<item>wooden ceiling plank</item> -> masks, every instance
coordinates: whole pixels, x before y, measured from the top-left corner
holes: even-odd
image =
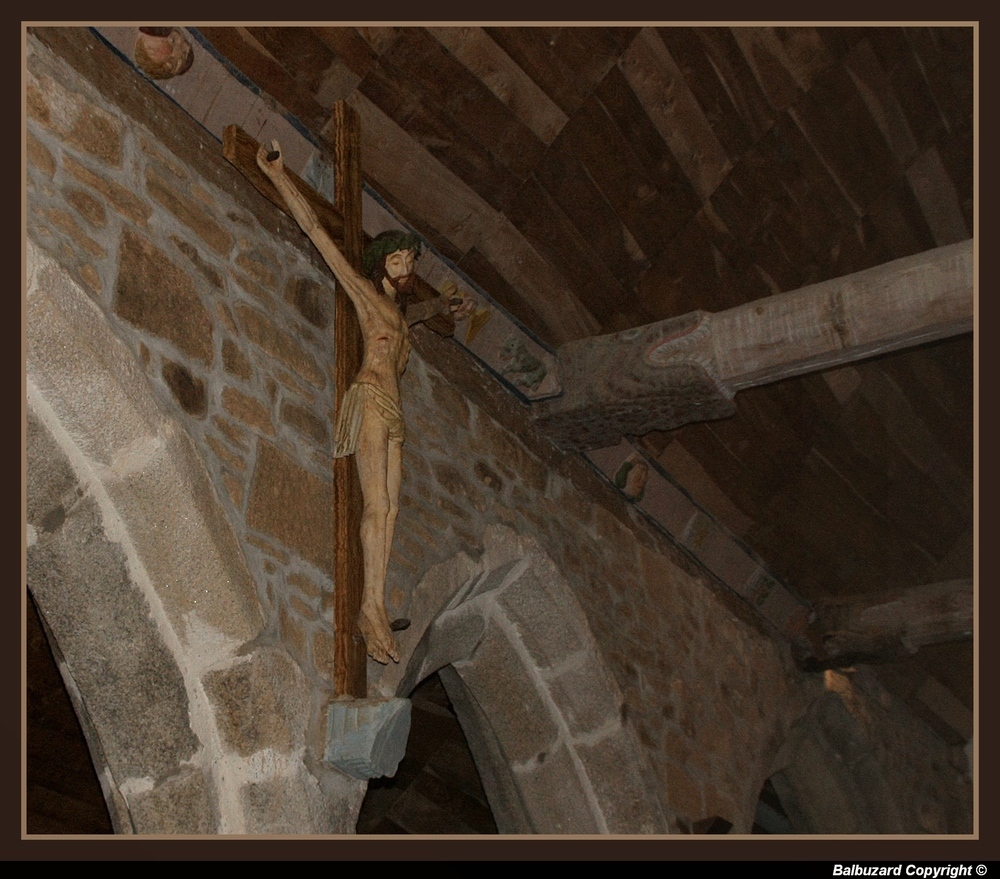
[[[248,27],[247,30],[294,79],[308,94],[314,94],[322,74],[331,64],[336,55],[307,27],[277,26],[269,27]]]
[[[573,157],[583,165],[591,179],[647,255],[664,246],[697,211],[698,201],[692,190],[690,200],[669,199],[660,193],[618,129],[596,99],[588,102],[574,114],[550,149],[561,157]],[[615,161],[607,162],[608,156],[615,156]]]
[[[795,104],[805,91],[807,84],[801,77],[801,72],[791,61],[773,27],[738,27],[730,29],[744,57],[772,108],[778,113]]]
[[[356,87],[361,78],[317,33],[319,29],[303,27],[254,27],[247,30],[294,78],[297,83],[327,114],[332,114],[334,103],[347,97]]]
[[[768,100],[731,29],[726,27],[698,27],[693,29],[704,48],[707,59],[715,70],[740,119],[750,129],[752,141],[758,139],[771,127],[777,114]]]
[[[899,453],[893,438],[885,424],[882,411],[866,400],[855,398],[844,410],[841,421],[851,421],[844,425],[842,433],[858,455],[866,459],[874,470],[884,475],[883,490],[870,496],[869,503],[894,525],[896,534],[911,543],[931,566],[946,555],[963,530],[972,513],[971,504],[966,507],[952,505],[948,496],[944,494],[911,462]],[[855,481],[860,486],[860,477],[845,473],[845,481]],[[867,493],[864,488],[856,487],[857,493]]]
[[[539,183],[533,177],[528,179],[507,212],[508,218],[535,249],[565,277],[583,303],[603,326],[611,320],[611,315],[620,308],[626,297],[618,279],[614,277],[600,260],[595,259],[588,239],[581,235]]]
[[[569,118],[483,29],[478,27],[427,27],[428,31],[498,99],[546,145],[550,145]]]
[[[424,112],[436,112],[443,120],[447,128],[464,132],[522,181],[544,155],[546,145],[479,79],[424,28],[406,28],[396,43],[391,58],[383,59],[381,66],[385,69],[389,65],[398,72],[397,82],[401,79],[411,88],[421,93]]]
[[[650,261],[579,162],[571,156],[551,151],[535,174],[538,181],[576,229],[586,240],[594,256],[616,278],[623,289],[633,291],[650,265]],[[651,319],[670,316],[653,314]]]
[[[967,473],[972,473],[974,430],[974,339],[970,336],[963,336],[922,347],[919,352],[908,352],[884,359],[882,367],[901,389],[909,404],[931,431],[947,456]]]
[[[837,470],[815,449],[806,457],[797,475],[800,485],[792,486],[772,509],[778,531],[797,532],[808,541],[809,551],[821,553],[826,557],[809,562],[811,582],[822,585],[822,593],[808,595],[812,600],[833,595],[859,594],[923,581],[923,575],[932,560],[918,550],[911,541],[902,536],[884,513],[856,491],[847,475]],[[845,546],[844,534],[863,535]],[[774,547],[778,550],[772,558],[780,557],[780,547]]]
[[[346,64],[359,78],[363,78],[378,61],[378,57],[367,42],[363,39],[354,27],[312,27],[315,36]]]
[[[389,26],[361,26],[356,28],[357,33],[369,46],[376,58],[380,59],[391,53],[397,41],[401,36],[404,29],[399,27]]]
[[[712,62],[694,28],[676,27],[660,27],[658,34],[676,63],[693,95],[697,101],[731,163],[736,163],[753,141],[751,131],[737,111],[730,94],[720,76],[719,71]]]
[[[906,27],[904,33],[919,63],[932,99],[937,107],[946,126],[950,129],[960,126],[973,115],[973,27]]]
[[[319,132],[330,116],[278,61],[271,56],[265,48],[243,28],[223,27],[203,27],[198,30],[212,44],[214,48],[257,87],[271,96],[308,128]]]
[[[914,698],[919,700],[942,721],[956,731],[966,741],[970,740],[975,732],[974,715],[971,707],[963,704],[952,693],[933,677],[929,676],[921,686],[914,694]]]
[[[902,28],[872,28],[868,37],[881,67],[887,74],[892,92],[897,98],[905,116],[910,130],[920,148],[926,148],[936,141],[944,130],[945,124],[928,88],[923,71],[911,44]]]
[[[859,216],[881,194],[901,170],[895,161],[887,143],[854,82],[844,68],[837,68],[816,82],[806,97],[795,106],[793,117],[805,136],[858,210]]]
[[[959,196],[959,206],[964,218],[966,227],[971,230],[975,228],[975,214],[977,186],[975,178],[976,164],[974,152],[977,142],[975,131],[976,119],[970,118],[963,124],[955,128],[949,135],[938,142],[937,151],[941,161]]]
[[[666,46],[653,28],[644,28],[631,43],[621,60],[621,70],[654,125],[661,135],[702,201],[708,199],[732,167],[730,160]]]
[[[563,279],[546,263],[507,220],[429,153],[414,142],[403,130],[362,94],[357,93],[349,100],[361,115],[363,166],[378,190],[392,202],[399,200],[421,221],[418,230],[424,224],[437,229],[464,252],[475,246],[513,288],[518,290],[545,323],[532,328],[551,344],[591,335],[599,329],[599,324],[579,301]]]
[[[604,64],[598,65],[602,72],[596,76],[588,70],[571,68],[554,48],[563,37],[562,32],[568,28],[516,27],[486,27],[485,32],[549,97],[567,116],[572,115],[586,100],[594,86],[606,72]]]
[[[967,510],[971,513],[973,497],[971,447],[969,458],[960,465],[945,453],[928,427],[913,409],[900,387],[881,369],[867,370],[860,390],[863,396],[875,410],[882,414],[888,434],[902,453],[925,478],[935,484],[939,491],[959,510]]]
[[[503,210],[516,193],[520,180],[466,130],[458,126],[419,90],[405,74],[388,61],[384,60],[359,83],[358,92],[376,106],[414,141],[460,179],[474,185],[480,196],[496,210]]]
[[[651,267],[640,280],[636,295],[645,310],[663,319],[696,310],[719,311],[747,300],[746,289],[742,278],[736,279],[725,257],[719,253],[703,225],[693,219],[676,235],[661,247],[653,251],[654,256]],[[770,291],[762,289],[758,295],[764,295]]]
[[[361,117],[363,170],[382,195],[405,206],[419,222],[437,230],[446,237],[463,253],[475,244],[478,235],[492,222],[494,213],[490,205],[426,150],[414,142],[404,130],[363,94],[359,92],[350,97],[349,103],[356,108]]]
[[[593,335],[600,331],[600,324],[579,300],[563,278],[528,243],[517,229],[503,215],[499,215],[496,223],[477,244],[478,248],[508,282],[525,295],[546,323],[539,333],[545,341],[552,345]]]
[[[935,147],[931,147],[918,157],[906,170],[906,178],[937,246],[948,244],[970,237],[972,230],[966,226],[966,221],[954,183],[948,174]]]
[[[526,326],[534,328],[543,326],[544,322],[529,302],[528,298],[522,295],[501,275],[497,271],[476,247],[472,247],[456,263],[457,267],[486,291],[491,299]]]
[[[869,208],[867,216],[884,250],[895,254],[906,255],[932,249],[935,243],[912,189],[905,180],[896,180]]]
[[[776,43],[780,48],[780,55],[783,64],[799,87],[806,92],[810,89],[814,80],[836,62],[836,57],[829,49],[820,32],[826,28],[813,26],[780,26],[767,29],[777,38]]]
[[[846,70],[853,80],[861,96],[889,146],[896,161],[900,167],[906,167],[918,153],[918,146],[902,109],[892,89],[888,78],[879,63],[869,40],[862,40],[857,43],[845,60]]]
[[[717,481],[702,465],[698,458],[689,452],[681,441],[669,442],[656,458],[659,464],[689,493],[696,503],[706,509],[710,509],[723,525],[738,536],[744,535],[755,523],[754,519],[744,513]]]
[[[652,122],[619,67],[611,69],[598,85],[594,94],[606,114],[612,121],[637,162],[641,165],[651,181],[669,203],[695,208],[699,199],[685,173]]]

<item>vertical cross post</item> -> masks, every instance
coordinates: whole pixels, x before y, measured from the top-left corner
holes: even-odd
[[[353,456],[334,459],[334,621],[335,631],[333,680],[335,696],[367,697],[366,650],[356,623],[363,589],[363,555],[360,537],[360,525],[363,507],[360,482]],[[357,112],[342,100],[334,105],[334,158],[335,206],[344,220],[343,254],[360,273],[363,242],[360,153],[360,121]],[[338,283],[335,296],[334,336],[335,358],[335,402],[338,413],[345,393],[361,365],[362,341],[357,315],[346,294]]]

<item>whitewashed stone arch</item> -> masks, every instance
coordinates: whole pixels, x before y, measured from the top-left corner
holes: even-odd
[[[383,696],[406,696],[427,676],[438,671],[464,730],[501,833],[576,834],[669,833],[672,825],[626,715],[623,696],[603,660],[580,605],[552,560],[532,538],[519,537],[507,527],[491,526],[484,535],[484,552],[478,562],[461,553],[431,570],[416,588],[410,607],[411,627],[398,637],[403,659],[398,667],[385,669],[377,685]]]
[[[312,710],[308,684],[280,645],[253,645],[265,622],[254,582],[190,437],[159,409],[137,361],[111,329],[103,313],[59,265],[28,240],[26,256],[27,578],[91,749],[117,833],[307,833],[348,831],[363,793],[362,784],[306,768],[306,725]]]

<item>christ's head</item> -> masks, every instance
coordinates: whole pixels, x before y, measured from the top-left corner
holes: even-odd
[[[387,230],[375,237],[365,250],[363,256],[363,269],[366,276],[383,292],[395,298],[401,309],[405,311],[407,296],[412,292],[415,276],[414,265],[421,252],[422,244],[418,236],[397,230]]]

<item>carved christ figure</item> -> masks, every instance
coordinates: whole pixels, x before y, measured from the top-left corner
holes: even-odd
[[[362,603],[357,622],[370,656],[380,663],[400,660],[385,609],[385,584],[388,560],[397,513],[401,481],[401,451],[404,438],[404,424],[400,401],[399,379],[406,367],[409,355],[408,326],[455,307],[444,296],[409,307],[405,320],[396,296],[412,290],[415,262],[421,248],[417,237],[393,231],[381,233],[366,250],[364,262],[374,281],[357,273],[321,225],[316,214],[285,172],[277,140],[268,147],[262,144],[257,154],[257,164],[278,190],[291,213],[328,264],[357,311],[363,342],[362,365],[341,403],[335,434],[335,457],[355,454],[363,498],[361,532],[364,566]]]

